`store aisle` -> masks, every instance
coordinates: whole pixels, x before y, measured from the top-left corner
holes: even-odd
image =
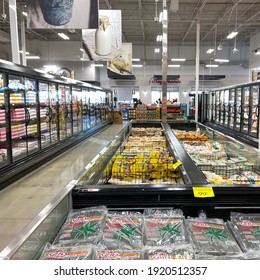
[[[57,195],[63,187],[67,185],[95,156],[98,153],[113,139],[115,135],[119,133],[125,124],[118,124],[107,127],[98,133],[82,142],[76,146],[19,180],[9,186],[1,191],[0,192],[0,253],[18,233],[22,229]]]

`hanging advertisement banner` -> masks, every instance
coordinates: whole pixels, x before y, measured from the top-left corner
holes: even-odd
[[[122,55],[122,31],[121,10],[99,10],[99,25],[96,30],[84,29],[82,31],[82,46],[84,50],[83,57],[84,60],[97,61],[110,61],[119,59]]]
[[[123,43],[122,46],[121,51],[122,49],[122,54],[120,58],[116,60],[114,60],[107,62],[107,66],[108,76],[112,73],[109,72],[112,72],[119,75],[132,75],[132,43]]]
[[[98,0],[88,0],[90,1],[82,0],[26,0],[27,10],[27,28],[34,29],[49,29],[47,28],[56,29],[78,29],[89,28],[96,29],[98,26]]]

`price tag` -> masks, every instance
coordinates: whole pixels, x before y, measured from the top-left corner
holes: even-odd
[[[173,169],[176,170],[181,164],[182,166],[182,162],[181,161],[177,161],[174,165],[173,163]]]
[[[194,198],[195,197],[202,198],[211,197],[215,197],[214,191],[213,191],[212,187],[193,187]]]

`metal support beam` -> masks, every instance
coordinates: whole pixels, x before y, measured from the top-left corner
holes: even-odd
[[[163,0],[163,10],[162,29],[162,35],[163,33],[162,42],[162,121],[167,121],[167,78],[168,58],[168,13],[166,0]]]
[[[196,125],[198,122],[198,101],[199,83],[199,69],[200,51],[200,24],[198,20],[197,24],[196,39],[196,72],[195,89],[195,119]]]
[[[9,8],[10,26],[11,40],[12,58],[12,62],[15,63],[20,64],[19,47],[18,27],[17,22],[17,9],[16,0],[9,0]]]
[[[26,66],[27,65],[26,56],[26,44],[25,29],[25,22],[24,17],[22,14],[21,27],[21,36],[22,52],[22,65]]]

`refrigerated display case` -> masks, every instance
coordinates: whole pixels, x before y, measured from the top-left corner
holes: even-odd
[[[0,63],[0,189],[1,189],[46,161],[94,133],[106,125],[112,122],[111,116],[107,118],[101,118],[101,111],[95,109],[106,105],[110,112],[113,110],[101,97],[106,95],[112,95],[112,91],[91,85],[80,81],[65,79],[48,74],[44,74],[23,66],[19,66],[11,63]],[[89,117],[89,111],[82,105],[89,105],[90,97],[96,101],[92,108],[92,114],[94,117],[91,124]],[[99,115],[99,120],[98,122],[95,115]]]
[[[229,135],[254,146],[260,148],[259,124],[259,82],[243,84],[230,87],[215,89],[210,91],[210,96],[203,109],[206,113],[207,118],[202,121],[215,129],[216,129],[229,134]]]
[[[228,185],[212,184],[206,181],[200,169],[196,167],[173,131],[177,129],[185,129],[196,133],[196,125],[200,128],[201,132],[214,141],[220,141],[227,149],[241,153],[237,156],[249,156],[254,155],[257,163],[256,172],[260,171],[259,161],[260,155],[259,151],[217,131],[211,129],[203,125],[186,122],[182,124],[152,123],[132,123],[125,127],[84,169],[69,183],[65,187],[37,217],[25,228],[20,233],[0,254],[7,259],[38,259],[41,255],[43,249],[47,243],[52,243],[57,237],[71,210],[80,210],[95,207],[105,206],[112,213],[138,213],[140,214],[173,211],[188,221],[193,217],[198,221],[202,221],[204,226],[209,219],[221,219],[227,223],[230,221],[232,212],[260,215],[260,184],[232,184]],[[167,140],[167,146],[173,153],[176,160],[181,160],[182,164],[179,168],[184,184],[144,184],[146,183],[116,185],[105,182],[102,177],[112,158],[124,149],[126,141],[132,132],[134,127],[139,128],[150,128],[154,127],[161,128]],[[197,196],[195,191],[209,189],[213,192],[213,196]],[[237,258],[245,258],[249,259],[253,257],[259,259],[259,255],[247,255],[244,251],[232,257]],[[204,256],[204,257],[226,259],[227,255],[223,253]],[[201,257],[196,254],[197,259]],[[112,227],[117,229],[120,227]]]

